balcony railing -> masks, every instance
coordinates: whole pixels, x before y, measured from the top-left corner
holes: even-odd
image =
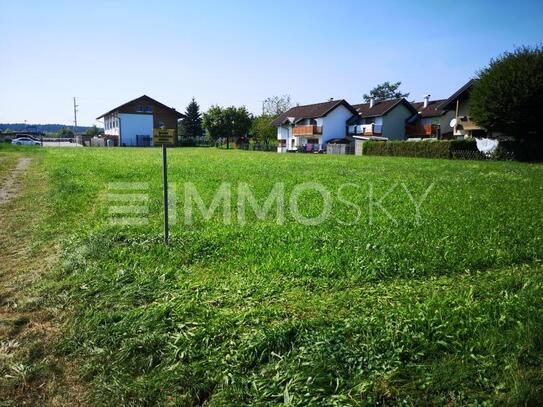
[[[293,129],[293,136],[306,136],[317,135],[322,134],[322,126],[312,125],[302,125],[300,126],[294,126]]]
[[[356,134],[368,136],[379,135],[382,133],[382,125],[380,125],[372,123],[373,124],[355,125],[349,126],[349,134]]]
[[[414,136],[425,137],[438,136],[439,130],[439,125],[433,124],[406,124],[406,132],[407,136]]]

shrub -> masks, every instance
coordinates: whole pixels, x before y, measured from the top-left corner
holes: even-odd
[[[510,140],[505,140],[500,142],[499,146],[492,155],[492,159],[503,160],[535,161],[543,161],[543,142],[532,140],[522,140],[518,141]]]
[[[426,158],[450,158],[450,151],[451,141],[423,141],[419,142],[401,141],[395,141],[381,142],[369,141],[364,143],[363,154],[368,155],[391,156],[423,157]]]
[[[451,140],[450,143],[450,150],[453,151],[478,151],[476,140],[474,138],[470,138],[468,139],[463,139]]]
[[[543,135],[543,124],[541,120],[541,113],[543,109],[543,46],[521,47],[512,52],[507,52],[495,59],[491,60],[489,66],[481,70],[470,97],[469,106],[470,113],[476,123],[485,128],[502,132],[519,140],[540,139]]]

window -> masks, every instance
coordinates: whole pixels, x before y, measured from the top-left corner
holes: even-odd
[[[145,107],[145,112],[148,113],[152,113],[152,107],[148,105],[148,106]]]
[[[136,109],[136,111],[140,113],[144,112],[144,107],[142,105],[138,105]]]
[[[159,128],[165,128],[165,125],[164,121],[159,121]]]

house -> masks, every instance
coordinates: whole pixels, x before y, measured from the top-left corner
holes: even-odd
[[[406,123],[413,115],[417,114],[417,110],[406,100],[402,98],[378,101],[371,98],[369,103],[357,104],[353,105],[357,113],[347,121],[348,134],[356,139],[367,139],[373,137],[377,137],[392,140],[404,140],[406,137]]]
[[[474,78],[464,85],[442,104],[441,108],[451,112],[453,115],[450,124],[454,136],[459,137],[484,137],[486,134],[486,130],[479,126],[474,122],[469,114],[469,100],[471,91],[475,82]]]
[[[178,120],[184,116],[178,112],[173,108],[167,106],[153,99],[146,95],[144,95],[119,106],[101,115],[97,119],[103,118],[104,124],[104,138],[113,140],[115,145],[124,146],[151,146],[159,143],[153,143],[153,135],[161,137],[161,144],[166,144],[173,145],[177,144],[177,138]]]
[[[273,120],[272,124],[277,126],[278,152],[296,151],[300,149],[307,151],[322,152],[329,141],[346,138],[346,121],[358,112],[348,103],[344,100],[330,100],[326,102],[314,104],[293,107]]]
[[[454,112],[442,108],[447,99],[434,100],[430,100],[430,95],[426,95],[422,102],[410,102],[417,112],[417,114],[410,118],[406,125],[406,134],[407,138],[436,138],[440,139],[452,137],[452,129],[449,122],[454,118]]]

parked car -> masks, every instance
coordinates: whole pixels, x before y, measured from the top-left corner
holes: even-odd
[[[14,139],[13,139],[11,143],[17,145],[30,145],[32,146],[41,145],[41,142],[37,140],[33,139],[29,137],[19,137]]]

